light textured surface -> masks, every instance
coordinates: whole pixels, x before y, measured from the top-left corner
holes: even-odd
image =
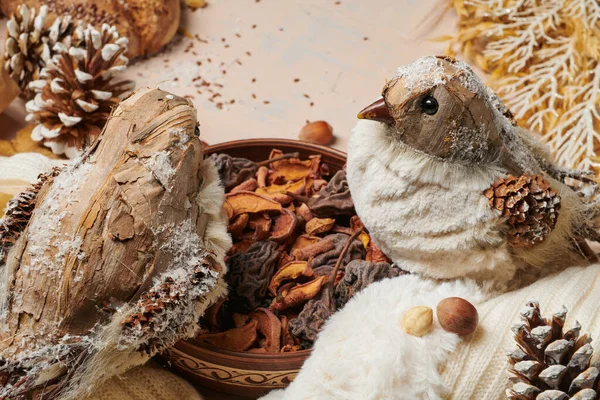
[[[204,9],[184,12],[183,25],[192,37],[197,34],[205,42],[181,36],[167,49],[151,59],[135,61],[125,77],[135,79],[140,87],[157,85],[178,95],[189,95],[198,109],[202,138],[209,143],[255,137],[275,137],[296,138],[299,130],[307,120],[325,119],[330,122],[338,139],[334,146],[345,150],[350,131],[356,120],[356,113],[379,95],[386,79],[392,77],[397,67],[425,55],[442,53],[446,43],[433,42],[428,39],[453,32],[455,16],[449,11],[439,23],[438,18],[445,9],[445,2],[437,0],[377,0],[371,1],[347,0],[332,0],[282,1],[214,0]],[[23,105],[18,99],[0,119],[0,138],[11,137],[23,119]],[[220,109],[207,99],[213,95],[207,89],[220,94],[214,102],[236,100]],[[209,87],[194,87],[204,80],[210,83]]]

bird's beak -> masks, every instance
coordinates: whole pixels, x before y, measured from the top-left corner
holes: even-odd
[[[360,119],[366,119],[378,121],[383,122],[388,124],[392,124],[395,122],[383,97],[382,97],[365,108],[358,113],[357,118]]]

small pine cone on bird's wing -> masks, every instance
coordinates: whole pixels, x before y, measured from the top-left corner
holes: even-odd
[[[522,320],[511,328],[515,335],[516,349],[508,352],[510,381],[506,394],[509,400],[560,400],[573,399],[597,400],[600,387],[600,371],[598,365],[590,365],[593,353],[590,337],[586,334],[580,335],[581,325],[576,321],[571,329],[563,331],[567,310],[564,306],[550,318],[546,319],[541,316],[539,304],[532,300],[521,313]]]
[[[501,212],[509,227],[507,233],[509,243],[515,247],[529,247],[544,240],[556,225],[561,204],[561,198],[546,179],[538,175],[522,175],[518,177],[510,175],[495,181],[491,187],[484,192],[492,208]]]

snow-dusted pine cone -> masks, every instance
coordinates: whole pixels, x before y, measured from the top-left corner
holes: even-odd
[[[498,179],[484,194],[488,199],[491,207],[502,212],[510,228],[507,232],[509,243],[516,247],[527,247],[543,241],[552,230],[556,224],[560,207],[560,197],[556,191],[550,187],[549,182],[539,175],[524,175],[517,177],[509,174],[507,177]]]
[[[118,34],[116,28],[104,24],[100,31],[90,26],[84,29],[76,29],[73,42],[81,44],[69,46],[58,41],[53,48],[57,52],[40,72],[40,79],[31,82],[29,87],[36,91],[36,97],[27,103],[28,119],[38,124],[32,131],[32,139],[43,142],[45,146],[50,147],[55,154],[65,154],[70,158],[75,157],[82,148],[90,144],[100,133],[113,108],[133,87],[133,81],[114,82],[112,77],[126,69],[128,60],[125,56],[128,40]]]
[[[30,82],[37,79],[40,71],[52,57],[55,44],[61,42],[71,46],[71,36],[76,26],[69,15],[57,17],[49,29],[45,28],[48,6],[41,6],[38,11],[25,5],[21,5],[6,23],[7,31],[7,38],[5,44],[4,67],[14,81],[18,84],[26,98],[33,98],[33,92],[28,87]]]
[[[600,372],[597,366],[589,366],[593,351],[590,337],[586,334],[580,335],[581,325],[576,321],[570,330],[563,332],[567,311],[564,306],[549,319],[542,319],[538,303],[532,300],[521,314],[523,320],[511,328],[515,334],[517,348],[508,354],[511,366],[509,370],[511,386],[505,391],[509,400],[565,400],[569,399],[588,400],[598,399],[599,379]]]

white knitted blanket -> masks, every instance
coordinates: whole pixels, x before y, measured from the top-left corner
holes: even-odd
[[[564,304],[568,309],[566,327],[570,327],[576,319],[582,324],[582,332],[589,332],[596,355],[600,354],[600,264],[584,268],[570,268],[559,274],[550,276],[522,289],[504,294],[483,302],[477,306],[480,318],[480,324],[476,332],[471,336],[459,341],[457,348],[448,358],[447,363],[442,368],[442,380],[451,394],[448,398],[457,399],[475,399],[482,400],[505,399],[507,360],[504,350],[516,348],[510,326],[519,320],[519,311],[523,309],[526,302],[533,299],[538,300],[543,316],[549,317]]]

